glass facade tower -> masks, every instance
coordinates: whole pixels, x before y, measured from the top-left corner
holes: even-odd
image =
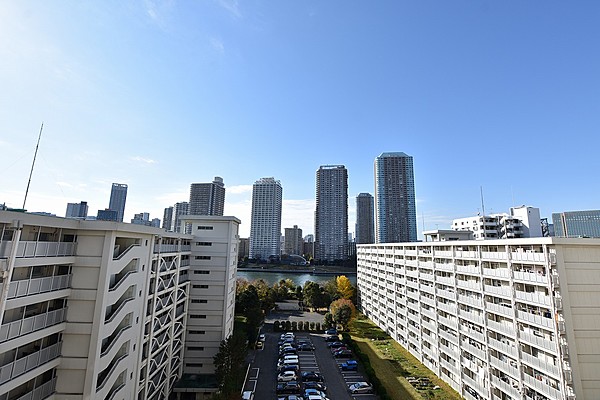
[[[556,213],[552,213],[552,218],[556,237],[589,237],[596,238],[600,237],[600,210],[587,210],[583,211],[575,211]]]

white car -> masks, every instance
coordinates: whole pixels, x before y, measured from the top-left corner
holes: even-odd
[[[258,340],[263,342],[267,339],[266,338],[265,334],[260,334],[258,338]]]
[[[293,371],[284,371],[277,376],[277,380],[278,382],[282,382],[297,381],[297,376],[295,372]]]
[[[254,400],[254,395],[252,391],[244,391],[242,394],[242,400]]]
[[[372,393],[373,389],[372,385],[366,382],[358,382],[349,386],[349,388],[350,392],[354,394],[365,393]]]

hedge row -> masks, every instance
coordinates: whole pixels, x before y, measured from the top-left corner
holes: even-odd
[[[296,321],[280,321],[276,320],[273,324],[273,328],[275,332],[284,331],[301,331],[322,332],[325,328],[324,324],[323,327],[320,322]]]
[[[376,372],[373,368],[370,363],[369,357],[363,353],[358,345],[351,337],[349,333],[342,333],[343,338],[343,342],[347,344],[348,348],[352,350],[358,360],[360,361],[364,368],[365,373],[372,384],[374,389],[378,393],[381,400],[391,400],[391,397],[387,393],[385,388],[377,376]]]

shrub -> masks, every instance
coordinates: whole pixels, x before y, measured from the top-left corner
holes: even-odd
[[[315,323],[311,321],[309,325],[309,329],[312,331],[316,330],[315,329]]]
[[[315,329],[317,332],[321,332],[321,323],[319,322],[318,321],[315,325]]]
[[[273,329],[276,333],[277,332],[281,330],[280,322],[281,321],[277,320],[275,321],[274,321],[273,325]]]
[[[291,331],[291,321],[287,320],[286,322],[285,320],[285,330],[287,331]]]
[[[297,331],[298,329],[298,325],[297,321],[293,321],[291,324],[291,330],[293,331]]]

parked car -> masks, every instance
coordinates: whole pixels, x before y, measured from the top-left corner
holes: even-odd
[[[297,377],[296,372],[292,371],[284,371],[277,376],[277,381],[280,382],[285,382],[296,381]]]
[[[263,343],[266,339],[266,338],[265,334],[260,334],[258,338],[259,341],[263,341]]]
[[[282,397],[278,397],[278,400],[304,400],[303,397],[302,397],[295,395],[287,395],[289,396]]]
[[[312,381],[319,382],[323,382],[323,378],[321,374],[312,371],[302,372],[302,380],[303,382]]]
[[[330,399],[324,396],[316,395],[311,395],[306,397],[305,396],[305,400],[328,400]]]
[[[339,341],[335,341],[328,344],[328,347],[333,348],[338,348],[344,346],[344,343]]]
[[[290,347],[288,347],[281,350],[280,350],[279,354],[280,356],[289,355],[297,355],[297,349]]]
[[[301,389],[299,384],[295,381],[290,381],[288,382],[282,383],[278,383],[276,389],[276,393],[279,394],[299,394],[301,393]]]
[[[349,389],[352,394],[356,394],[371,393],[373,392],[373,388],[372,385],[367,382],[358,382],[349,386]]]
[[[284,365],[278,368],[278,373],[281,373],[285,371],[295,371],[297,374],[300,370],[300,368],[298,364],[287,364],[289,365]]]
[[[254,400],[254,395],[253,391],[244,391],[242,394],[242,400]]]
[[[358,365],[357,361],[353,360],[349,360],[341,364],[341,370],[344,371],[355,371],[358,369]]]
[[[338,331],[334,328],[330,328],[331,329],[327,329],[325,332],[326,335],[338,335]]]
[[[300,351],[312,351],[314,350],[314,346],[310,343],[302,343],[298,345],[297,350]]]
[[[336,335],[334,336],[327,336],[325,339],[326,342],[334,342],[339,341],[339,337]]]
[[[305,389],[304,392],[304,396],[305,398],[309,398],[311,396],[316,396],[321,400],[326,399],[326,394],[323,392],[316,389]]]
[[[337,351],[333,354],[335,358],[351,358],[353,355],[351,350],[346,349],[342,349]]]
[[[322,392],[326,392],[327,388],[327,387],[324,383],[320,382],[313,381],[303,382],[304,387],[305,391],[307,389],[314,389],[318,390]]]

